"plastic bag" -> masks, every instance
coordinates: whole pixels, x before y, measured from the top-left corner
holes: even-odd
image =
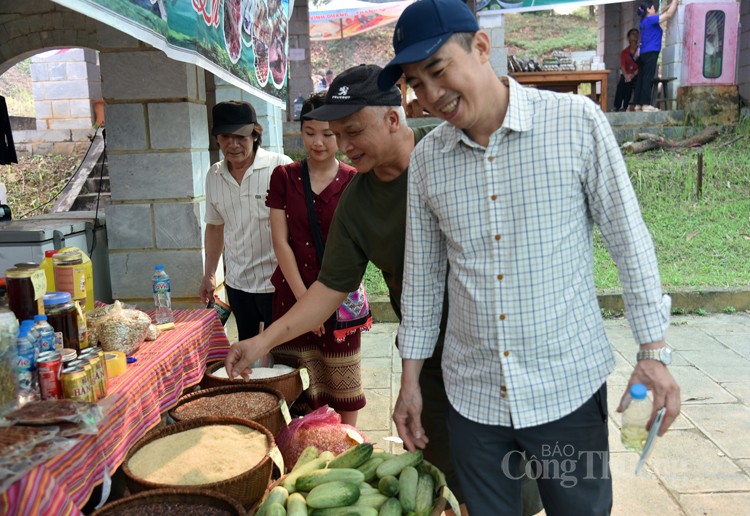
[[[294,466],[303,450],[310,445],[316,446],[321,452],[327,450],[337,455],[348,449],[359,442],[368,442],[365,436],[353,426],[341,423],[340,415],[326,405],[302,417],[294,419],[289,425],[281,430],[276,438],[277,444],[282,453],[286,467],[290,469]]]
[[[95,332],[99,343],[104,351],[119,351],[129,355],[136,351],[146,336],[151,320],[149,316],[139,310],[122,308],[122,304],[116,300],[111,309],[101,316],[94,319]]]

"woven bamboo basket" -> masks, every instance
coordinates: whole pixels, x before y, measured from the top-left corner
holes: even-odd
[[[268,452],[254,467],[239,475],[222,481],[192,486],[177,486],[151,482],[134,475],[129,467],[129,461],[138,450],[151,442],[164,437],[203,426],[214,425],[237,425],[246,426],[266,435],[269,451],[275,447],[275,441],[270,431],[258,423],[244,419],[227,417],[208,417],[184,421],[151,430],[131,447],[122,465],[122,469],[125,476],[126,485],[131,493],[157,489],[191,489],[207,490],[220,493],[235,499],[246,507],[250,507],[262,497],[270,481],[273,467],[273,463]]]
[[[213,491],[172,488],[174,489],[156,489],[142,492],[107,504],[92,513],[92,516],[115,516],[129,510],[133,514],[137,512],[145,515],[166,514],[169,509],[169,504],[179,503],[181,508],[187,506],[194,509],[194,514],[205,514],[209,508],[221,511],[229,516],[245,516],[246,512],[241,503],[230,497]]]
[[[222,415],[228,417],[235,417],[250,420],[260,424],[266,428],[275,436],[284,425],[284,418],[281,409],[281,402],[285,400],[283,394],[278,390],[268,386],[260,385],[233,384],[231,385],[202,389],[182,396],[178,401],[177,405],[168,412],[169,416],[177,422],[191,419],[179,417],[178,409],[182,406],[196,399],[236,393],[249,392],[262,392],[274,395],[277,399],[277,404],[272,408],[263,412],[252,415],[246,415],[238,413],[227,413]]]
[[[276,389],[282,393],[287,404],[291,406],[301,394],[303,389],[298,360],[294,357],[282,355],[273,354],[275,363],[287,365],[297,369],[287,374],[270,378],[251,379],[246,381],[241,379],[230,379],[214,376],[213,373],[224,366],[224,361],[212,362],[207,365],[205,373],[201,382],[201,387],[208,388],[230,385],[236,385],[267,386]]]

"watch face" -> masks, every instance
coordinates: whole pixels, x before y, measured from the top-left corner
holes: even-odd
[[[660,361],[666,365],[670,365],[672,361],[672,349],[668,347],[665,347],[661,349],[659,353],[659,357]]]

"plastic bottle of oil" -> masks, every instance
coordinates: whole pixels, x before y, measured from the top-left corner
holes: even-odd
[[[52,256],[60,251],[54,249],[45,251],[45,257],[40,264],[40,268],[44,271],[47,281],[47,292],[55,292],[55,283],[53,263]]]
[[[623,413],[622,418],[621,440],[626,449],[633,451],[642,452],[648,436],[648,431],[646,427],[652,411],[652,405],[650,401],[647,397],[647,387],[641,384],[633,384],[629,392],[631,400]]]

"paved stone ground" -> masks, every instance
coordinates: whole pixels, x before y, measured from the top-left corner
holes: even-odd
[[[665,436],[658,441],[645,470],[634,476],[637,454],[625,450],[620,443],[620,416],[615,411],[633,366],[636,349],[627,321],[623,319],[608,320],[605,327],[616,352],[617,366],[608,381],[610,424],[611,467],[614,489],[614,515],[638,515],[725,515],[750,514],[750,380],[750,314],[704,316],[675,316],[668,332],[668,341],[675,350],[672,371],[682,390],[682,413]],[[401,447],[383,439],[397,434],[389,417],[399,389],[401,365],[393,344],[397,324],[379,322],[363,338],[363,378],[368,404],[360,413],[358,427],[380,447],[394,450]]]

